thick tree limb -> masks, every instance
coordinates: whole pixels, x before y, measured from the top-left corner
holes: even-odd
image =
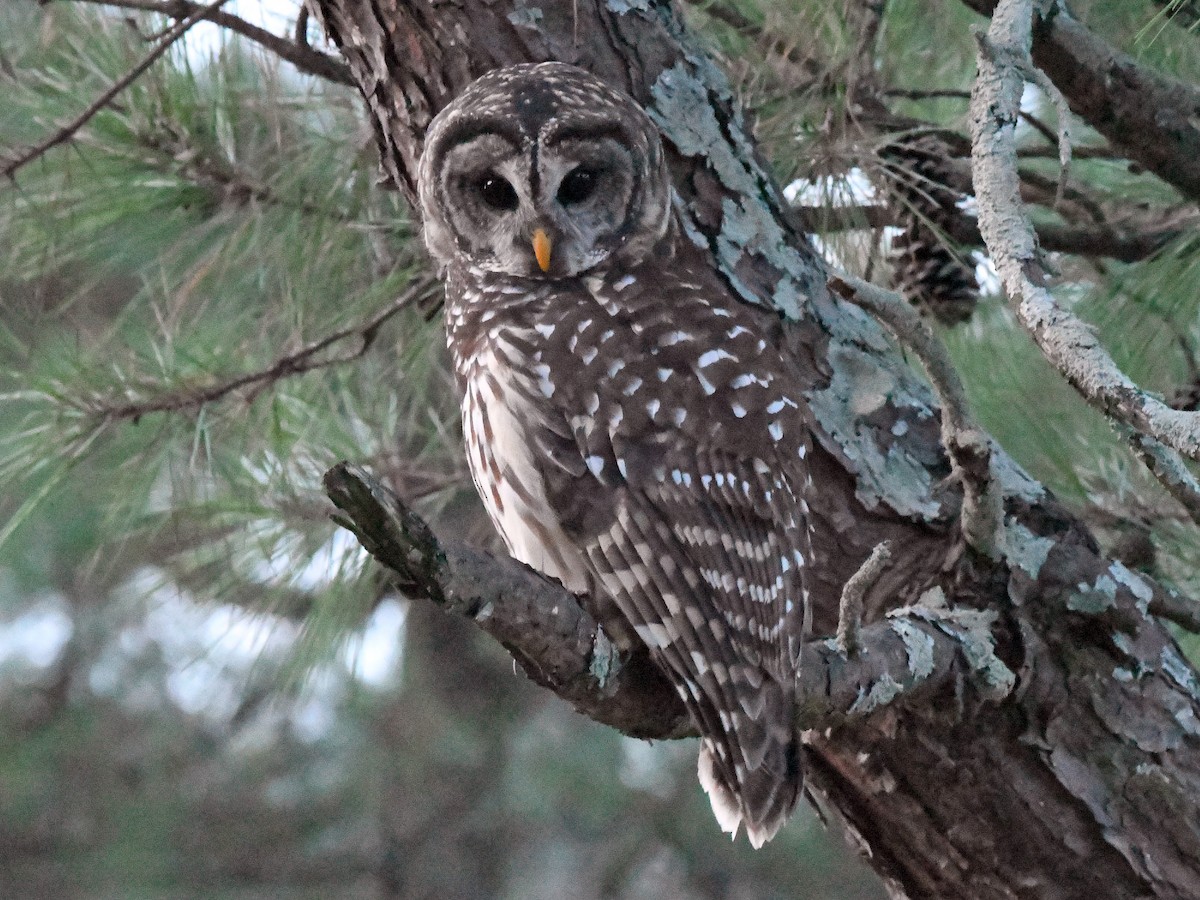
[[[693,725],[671,684],[643,654],[631,658],[620,654],[582,602],[558,583],[507,557],[494,556],[456,542],[440,541],[423,521],[362,468],[341,462],[324,475],[328,495],[341,512],[333,519],[354,533],[371,555],[393,573],[406,595],[430,599],[448,612],[469,619],[504,646],[533,681],[553,691],[585,715],[635,737],[666,739],[695,735]],[[897,700],[945,688],[956,675],[973,674],[985,695],[1001,698],[1012,685],[1012,675],[995,656],[988,630],[996,616],[977,612],[956,613],[935,604],[913,606],[857,633],[854,653],[848,656],[840,641],[818,640],[803,647],[798,685],[801,725],[817,730],[872,713]]]
[[[1200,459],[1200,413],[1178,411],[1140,388],[1121,371],[1087,325],[1058,304],[1046,286],[1048,277],[1041,263],[1035,232],[1021,201],[1014,128],[1024,82],[1023,59],[1027,59],[1031,40],[1032,0],[1001,0],[995,10],[986,36],[980,34],[979,71],[970,108],[969,122],[972,141],[972,161],[980,230],[1003,283],[1021,321],[1052,365],[1088,400],[1114,418],[1192,459]]]
[[[1065,95],[1073,111],[1104,136],[1116,147],[1191,199],[1200,201],[1200,89],[1147,69],[1132,58],[1106,43],[1072,16],[1062,0],[1038,5],[1038,13],[1032,29],[1032,60]],[[963,0],[973,10],[989,16],[1000,5],[994,0]]]

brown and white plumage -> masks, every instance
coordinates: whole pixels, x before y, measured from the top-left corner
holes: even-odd
[[[580,70],[556,63],[503,69],[479,80],[434,120],[419,177],[429,246],[446,271],[448,339],[464,394],[463,421],[472,476],[490,514],[514,556],[596,600],[602,620],[621,642],[641,641],[676,686],[703,737],[699,771],[721,827],[733,833],[743,823],[755,847],[773,836],[795,806],[801,785],[799,742],[793,722],[796,663],[805,625],[807,441],[798,386],[771,332],[773,318],[736,300],[711,269],[681,253],[671,214],[669,182],[656,129],[637,104]],[[484,181],[496,177],[509,181],[512,194]],[[576,190],[586,168],[591,191]],[[483,202],[463,195],[489,191]]]

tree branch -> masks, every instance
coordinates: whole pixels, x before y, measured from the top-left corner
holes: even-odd
[[[586,598],[576,597],[555,581],[510,558],[494,556],[457,542],[439,541],[427,524],[362,468],[342,462],[324,474],[325,490],[340,512],[332,518],[353,533],[373,557],[396,576],[399,587],[412,597],[431,600],[448,612],[469,619],[504,646],[531,679],[573,705],[580,713],[636,737],[666,739],[695,735],[694,728],[672,685],[642,651],[632,656],[619,652],[586,607]],[[996,615],[972,610],[955,611],[945,608],[936,591],[927,602],[908,607],[859,632],[857,651],[848,658],[838,640],[813,641],[803,646],[798,676],[799,722],[802,728],[827,728],[844,720],[865,716],[899,699],[922,695],[946,686],[957,675],[970,674],[984,696],[999,700],[1012,688],[1013,675],[994,654],[989,629]]]
[[[167,31],[163,38],[142,60],[91,103],[82,113],[42,141],[21,151],[0,168],[0,174],[11,179],[20,168],[41,156],[54,147],[69,140],[92,118],[147,70],[177,41],[194,25],[216,12],[228,0],[216,0],[205,6],[197,6],[192,12]]]
[[[1153,594],[1148,607],[1151,613],[1173,622],[1195,634],[1200,634],[1200,604],[1193,599],[1185,597],[1172,590],[1153,583]]]
[[[127,154],[133,159],[158,171],[179,177],[197,187],[220,195],[220,199],[242,207],[252,201],[265,205],[341,222],[350,228],[369,230],[397,230],[397,222],[359,220],[341,210],[328,208],[305,200],[296,200],[280,195],[254,178],[231,161],[210,153],[206,148],[196,146],[159,123],[154,123],[160,127],[158,131],[133,130],[137,144],[149,151],[151,155]]]
[[[1200,199],[1200,92],[1194,86],[1156,73],[1102,40],[1073,17],[1062,0],[1039,4],[1037,19],[1032,24],[1032,60],[1065,95],[1073,111],[1104,136],[1115,147],[1193,200]],[[1004,4],[991,0],[962,0],[969,8],[988,16]]]
[[[251,40],[291,64],[300,71],[339,84],[353,86],[353,80],[345,63],[333,56],[317,50],[299,41],[301,23],[307,24],[307,10],[301,6],[301,15],[297,23],[297,41],[284,38],[228,12],[216,10],[206,18],[217,25]],[[70,0],[70,1],[157,13],[178,20],[193,14],[203,7],[191,0]]]
[[[1021,118],[1042,136],[1053,148],[1053,155],[1058,159],[1062,152],[1061,146],[1064,142],[1064,114],[1069,111],[1069,107],[1059,89],[1041,76],[1037,82],[1054,104],[1060,117],[1058,131],[1051,128],[1039,118],[1025,110],[1020,113]],[[884,92],[885,96],[916,100],[927,99],[970,99],[970,91],[958,89],[890,89]],[[1110,147],[1084,147],[1079,149],[1072,148],[1072,154],[1083,158],[1123,158]],[[1022,148],[1021,156],[1046,156],[1045,148]],[[1031,72],[1041,72],[1034,68]]]
[[[266,368],[234,377],[203,388],[191,388],[170,392],[148,400],[134,402],[89,404],[83,405],[86,412],[105,421],[139,420],[143,416],[157,412],[179,412],[196,409],[245,388],[256,390],[283,378],[360,359],[370,348],[381,326],[405,308],[432,294],[439,283],[429,275],[419,278],[386,307],[366,322],[334,332],[276,360]],[[358,337],[361,342],[357,348],[340,356],[322,358],[320,354],[332,346],[352,337]]]
[[[839,606],[839,621],[835,640],[842,654],[849,658],[861,653],[862,633],[862,623],[865,595],[875,586],[891,558],[891,547],[889,542],[885,541],[877,545],[856,573],[844,585]]]
[[[1163,487],[1184,509],[1193,522],[1200,525],[1200,484],[1187,468],[1179,455],[1149,436],[1124,428],[1128,440],[1136,456],[1142,461]]]
[[[1176,212],[1162,210],[1118,225],[1084,226],[1046,224],[1036,225],[1037,242],[1045,251],[1091,257],[1111,258],[1123,262],[1135,262],[1151,256],[1171,241],[1200,227],[1200,214],[1193,211]],[[794,209],[820,233],[869,228],[898,227],[902,225],[898,209],[893,205],[871,205],[845,206],[795,205]],[[984,247],[975,218],[959,211],[951,223],[943,223],[948,238],[964,246]]]
[[[1028,55],[1032,22],[1032,0],[1000,0],[986,35],[979,34],[978,74],[970,107],[969,123],[972,140],[972,160],[980,229],[993,261],[1020,320],[1053,366],[1089,401],[1113,417],[1193,459],[1200,459],[1200,414],[1175,410],[1140,388],[1120,370],[1088,326],[1058,304],[1046,287],[1048,277],[1042,266],[1035,232],[1021,201],[1014,129],[1024,82],[1022,66],[1015,61]]]
[[[1039,244],[1045,251],[1072,254],[1089,257],[1105,257],[1124,262],[1136,262],[1150,257],[1171,241],[1200,227],[1200,215],[1193,211],[1175,216],[1163,210],[1160,215],[1141,221],[1095,227],[1045,224],[1035,227]]]
[[[1190,31],[1195,29],[1200,23],[1200,4],[1193,0],[1154,0],[1155,4],[1163,8],[1156,18],[1156,22],[1159,17]]]

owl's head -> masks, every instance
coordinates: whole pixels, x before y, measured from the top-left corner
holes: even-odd
[[[418,173],[427,247],[443,267],[458,258],[487,271],[522,276],[557,278],[578,275],[610,261],[627,267],[644,259],[668,231],[671,219],[670,183],[658,130],[635,101],[579,68],[558,62],[506,67],[479,78],[435,117],[429,129]]]

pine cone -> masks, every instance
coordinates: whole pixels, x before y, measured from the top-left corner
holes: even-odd
[[[891,201],[897,208],[897,218],[905,230],[892,241],[892,286],[920,309],[947,325],[957,324],[969,318],[978,298],[978,286],[973,267],[958,250],[947,243],[946,233],[953,233],[956,221],[964,215],[960,203],[971,195],[970,175],[956,161],[942,138],[934,132],[903,136],[880,149]]]

